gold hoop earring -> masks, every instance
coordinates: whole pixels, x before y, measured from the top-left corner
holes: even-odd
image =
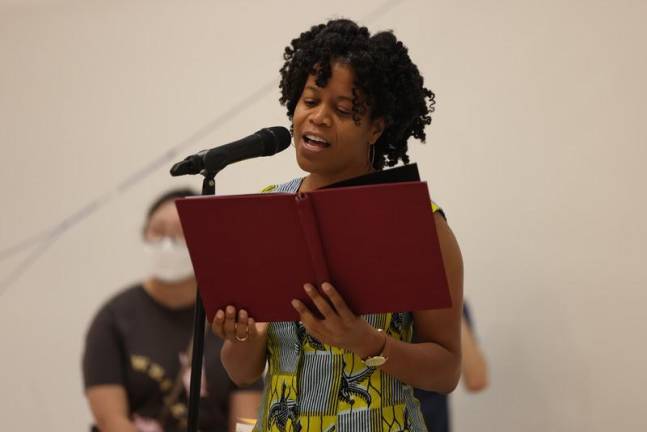
[[[368,154],[367,161],[368,159],[369,167],[374,170],[375,152],[374,144],[370,144],[369,142]]]

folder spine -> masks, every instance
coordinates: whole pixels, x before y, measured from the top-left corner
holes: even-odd
[[[324,282],[331,282],[326,259],[324,253],[316,215],[313,204],[312,198],[306,193],[299,193],[295,195],[296,205],[298,216],[302,229],[312,265],[315,275],[317,285],[321,285]]]

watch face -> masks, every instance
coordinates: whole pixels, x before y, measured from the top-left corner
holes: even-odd
[[[369,367],[377,367],[381,366],[386,362],[386,358],[382,356],[374,356],[376,357],[371,357],[365,360],[364,364]]]

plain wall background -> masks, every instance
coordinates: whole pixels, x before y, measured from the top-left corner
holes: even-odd
[[[301,31],[330,17],[346,16],[367,24],[372,31],[392,28],[405,43],[439,101],[426,146],[411,141],[411,158],[418,162],[437,202],[444,207],[463,250],[466,272],[465,294],[474,312],[479,336],[491,366],[491,386],[483,395],[466,395],[461,388],[452,396],[455,431],[645,431],[647,349],[644,345],[646,209],[643,166],[647,158],[645,124],[647,109],[646,3],[641,1],[438,1],[364,2],[233,1],[15,0],[0,3],[0,144],[2,149],[0,251],[56,224],[100,196],[100,208],[57,238],[20,277],[0,289],[0,338],[3,347],[0,374],[0,430],[84,431],[91,420],[83,395],[79,365],[84,334],[93,313],[107,297],[142,277],[143,256],[139,233],[145,209],[157,193],[172,186],[200,185],[199,178],[170,179],[166,162],[134,186],[117,189],[126,179],[216,119],[211,132],[170,159],[236,139],[267,125],[288,125],[276,91],[263,90],[277,78],[283,47]],[[291,148],[279,156],[232,165],[219,176],[218,193],[252,193],[266,185],[299,175]],[[42,250],[43,242],[0,262],[0,280],[4,281],[30,252]]]

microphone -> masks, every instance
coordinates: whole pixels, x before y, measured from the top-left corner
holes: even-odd
[[[257,157],[273,155],[284,150],[290,145],[291,139],[290,132],[284,127],[270,127],[261,129],[253,134],[239,140],[220,146],[198,152],[173,165],[170,171],[172,176],[177,176],[198,174],[204,171],[216,174],[229,164]]]

